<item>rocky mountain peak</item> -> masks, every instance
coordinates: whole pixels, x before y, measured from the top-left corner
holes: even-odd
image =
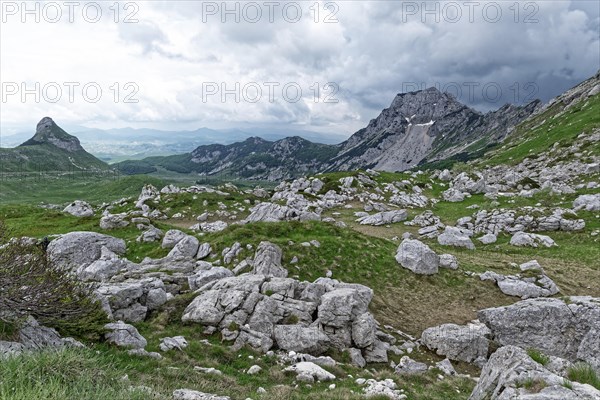
[[[438,120],[449,114],[455,113],[469,108],[458,101],[452,94],[440,92],[437,88],[432,87],[421,91],[398,94],[393,101],[389,109],[393,114],[403,116],[409,123],[420,124]]]
[[[20,146],[28,146],[44,144],[50,144],[69,152],[85,151],[81,145],[77,137],[70,135],[61,128],[49,117],[43,117],[37,125],[35,135]]]
[[[43,134],[51,131],[52,129],[57,127],[56,123],[49,117],[43,117],[38,123],[36,129],[36,135],[43,135]]]

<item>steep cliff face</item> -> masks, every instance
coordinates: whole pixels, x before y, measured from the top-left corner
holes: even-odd
[[[361,168],[371,168],[392,171],[402,171],[413,167],[425,160],[443,159],[463,151],[477,142],[485,144],[502,140],[514,127],[538,109],[541,104],[538,100],[523,107],[507,105],[496,111],[482,114],[460,103],[450,94],[441,92],[434,87],[426,90],[397,95],[390,107],[385,110],[365,128],[359,131],[341,145],[341,151],[328,165],[327,170],[347,170]]]

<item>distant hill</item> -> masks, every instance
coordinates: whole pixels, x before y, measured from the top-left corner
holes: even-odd
[[[299,137],[291,137],[272,142],[258,137],[251,137],[242,142],[226,145],[215,144],[201,146],[190,153],[164,157],[152,157],[139,161],[127,161],[113,165],[123,173],[129,174],[154,172],[159,167],[175,172],[184,173],[198,173],[208,175],[214,175],[222,173],[236,176],[242,178],[266,180],[279,180],[316,171],[320,169],[338,153],[338,146],[314,143]]]
[[[69,134],[62,129],[49,117],[44,117],[37,125],[34,136],[15,148],[0,148],[0,172],[7,173],[13,172],[44,171],[101,170],[108,170],[108,165],[87,152],[81,145],[78,138]]]

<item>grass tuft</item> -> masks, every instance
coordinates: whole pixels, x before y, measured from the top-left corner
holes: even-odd
[[[600,391],[600,378],[592,366],[586,363],[578,363],[568,369],[567,374],[568,379],[572,381],[591,385]]]
[[[529,349],[528,351],[527,349],[527,354],[536,362],[544,366],[545,366],[550,362],[550,358],[546,355],[536,349]]]

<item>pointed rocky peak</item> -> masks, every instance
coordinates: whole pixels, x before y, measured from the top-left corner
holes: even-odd
[[[436,87],[431,87],[421,91],[402,93],[397,95],[390,106],[390,110],[405,117],[408,123],[421,124],[431,121],[436,121],[448,115],[456,113],[467,109],[475,113],[477,112],[469,109],[466,105],[459,102],[452,94],[439,91]]]
[[[35,135],[20,146],[28,146],[44,144],[50,144],[67,151],[71,152],[84,151],[77,137],[70,135],[61,128],[49,117],[44,117],[37,125]]]

